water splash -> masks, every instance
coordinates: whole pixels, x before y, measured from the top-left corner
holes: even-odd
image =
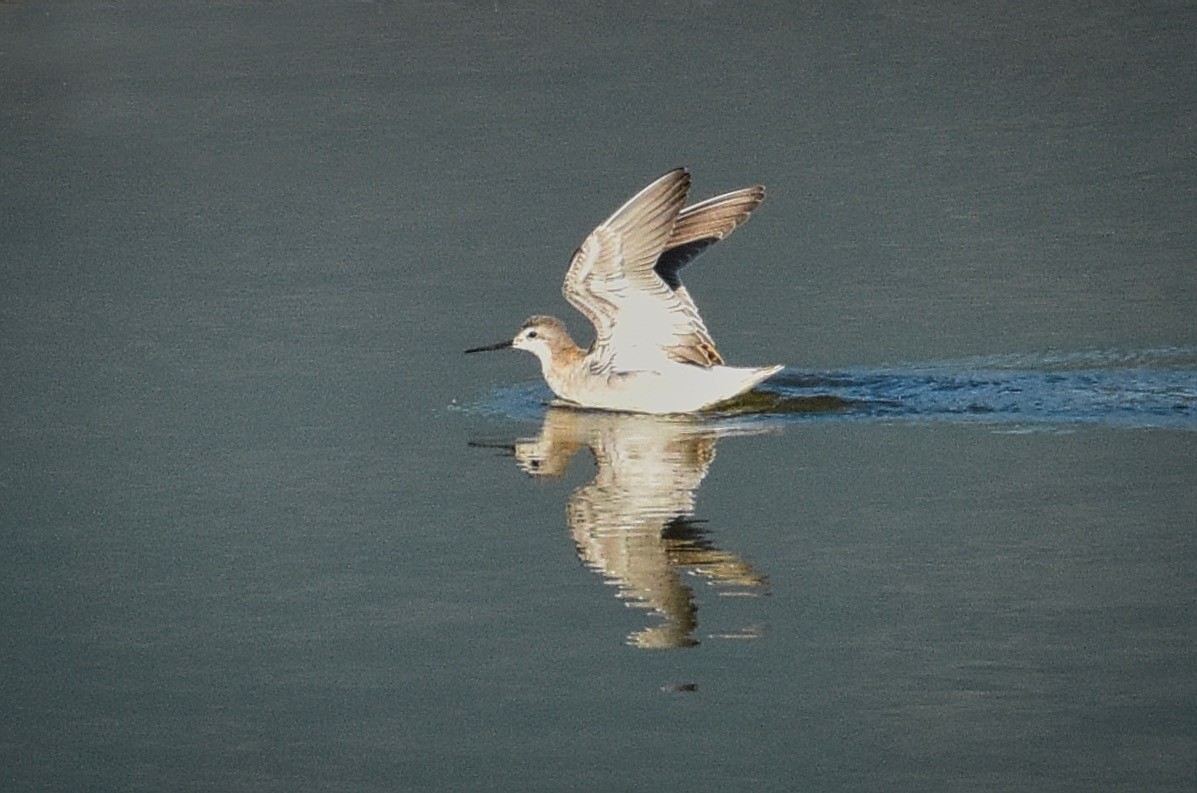
[[[908,364],[827,372],[787,369],[750,394],[720,407],[712,416],[764,420],[805,421],[949,421],[997,425],[1005,429],[1057,429],[1087,424],[1134,428],[1164,428],[1197,430],[1197,348],[1162,348],[1137,351],[1099,351],[982,357],[930,364]],[[501,389],[469,411],[528,421],[538,421],[552,395],[541,383]]]

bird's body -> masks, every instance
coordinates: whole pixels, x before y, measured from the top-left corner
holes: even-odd
[[[693,413],[746,393],[783,367],[775,366],[745,368],[725,366],[691,298],[678,277],[678,271],[709,246],[731,233],[765,197],[763,187],[746,188],[683,208],[691,179],[684,169],[674,169],[643,189],[592,232],[574,255],[563,288],[564,297],[595,325],[595,342],[585,351],[574,342],[561,319],[538,315],[526,320],[512,340],[466,351],[473,352],[511,347],[532,352],[540,361],[545,381],[558,398],[582,407],[646,413]]]

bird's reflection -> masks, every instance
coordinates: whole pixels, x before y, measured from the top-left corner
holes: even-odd
[[[716,547],[694,515],[696,492],[713,461],[717,439],[728,434],[746,434],[745,428],[722,427],[688,418],[606,413],[551,406],[546,413],[538,438],[516,441],[513,452],[522,470],[535,477],[561,477],[578,450],[590,448],[598,468],[594,480],[572,492],[567,505],[568,523],[581,560],[618,588],[618,595],[630,605],[650,610],[660,622],[630,635],[629,644],[645,648],[669,648],[696,645],[697,609],[694,592],[683,580],[684,573],[705,581],[721,594],[760,595],[766,592],[766,577],[739,556]],[[751,629],[727,635],[736,638],[754,638],[759,632]]]

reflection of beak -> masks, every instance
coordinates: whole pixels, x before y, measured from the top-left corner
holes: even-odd
[[[500,456],[513,457],[515,453],[515,445],[509,442],[485,441],[469,441],[468,446],[472,448],[486,448],[500,450]]]
[[[466,353],[473,353],[485,351],[491,351],[511,348],[513,343],[511,340],[500,342],[500,343],[472,348],[464,351]]]

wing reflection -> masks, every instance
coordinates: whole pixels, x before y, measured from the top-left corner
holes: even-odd
[[[568,522],[581,561],[617,587],[619,596],[632,606],[650,610],[660,622],[628,636],[628,643],[642,648],[669,648],[696,645],[697,609],[694,592],[683,580],[684,572],[703,579],[721,594],[765,595],[767,578],[739,556],[716,547],[694,515],[696,491],[709,470],[718,437],[748,432],[743,428],[722,427],[686,418],[606,413],[553,407],[547,411],[539,437],[515,443],[515,457],[524,471],[533,476],[561,476],[578,450],[590,448],[599,469],[592,481],[572,492],[567,505]],[[760,632],[750,629],[721,637],[754,638]]]

